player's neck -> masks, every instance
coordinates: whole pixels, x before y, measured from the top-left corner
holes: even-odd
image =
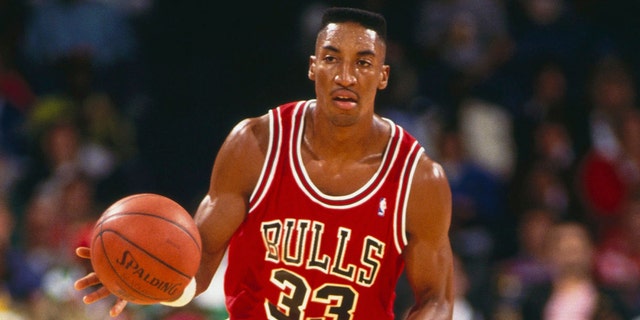
[[[332,125],[326,121],[315,121],[313,112],[310,112],[305,125],[303,142],[305,149],[312,153],[314,158],[324,159],[335,158],[351,159],[358,161],[375,154],[381,154],[388,139],[388,131],[385,124],[373,116],[370,121],[362,122],[349,126],[340,127]]]

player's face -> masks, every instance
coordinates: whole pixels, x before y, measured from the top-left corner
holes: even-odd
[[[389,66],[384,64],[385,54],[385,45],[375,31],[366,28],[358,24],[349,22],[329,24],[319,35],[317,39],[315,56],[310,56],[309,78],[314,81],[318,107],[322,113],[328,115],[334,125],[345,126],[352,125],[363,115],[372,114],[376,94],[378,89],[384,89],[387,85],[389,70]]]

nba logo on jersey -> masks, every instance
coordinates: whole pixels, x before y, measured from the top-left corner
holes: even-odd
[[[386,198],[381,198],[379,204],[378,213],[377,211],[378,216],[382,216],[381,217],[385,215],[385,213],[387,206]]]

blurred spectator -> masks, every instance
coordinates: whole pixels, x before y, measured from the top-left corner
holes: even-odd
[[[516,319],[522,305],[523,299],[530,288],[548,281],[550,275],[545,260],[545,241],[547,232],[555,223],[558,219],[557,213],[547,208],[541,207],[532,207],[525,210],[519,218],[517,228],[515,232],[518,245],[516,255],[497,262],[493,279],[493,283],[495,287],[495,292],[492,311],[493,319],[499,320]]]
[[[514,131],[518,154],[517,170],[521,173],[527,170],[532,163],[534,158],[543,157],[543,161],[547,162],[554,167],[563,171],[574,165],[576,154],[582,153],[588,143],[583,137],[588,134],[586,114],[577,110],[575,103],[569,99],[568,90],[568,79],[565,71],[561,65],[554,61],[545,61],[540,64],[531,81],[531,93],[529,97],[514,113]],[[545,125],[544,129],[538,128]],[[558,139],[550,139],[554,136]],[[536,141],[536,137],[542,139]],[[539,136],[535,137],[537,131]]]
[[[498,177],[476,163],[468,157],[466,145],[460,132],[455,129],[450,129],[442,132],[439,142],[440,160],[449,179],[453,197],[454,207],[454,230],[468,226],[479,225],[487,227],[505,215],[503,184]]]
[[[43,185],[38,187],[25,205],[24,215],[25,223],[22,234],[24,238],[20,243],[28,257],[30,265],[42,276],[52,267],[58,263],[58,258],[63,258],[58,255],[63,245],[63,238],[65,226],[65,220],[59,219],[60,211],[60,204],[57,198],[58,195],[52,185]]]
[[[6,104],[11,106],[21,113],[26,113],[35,101],[36,97],[30,84],[26,80],[23,74],[6,60],[6,57],[0,54],[0,95]]]
[[[94,305],[86,306],[82,303],[82,297],[85,293],[76,291],[73,287],[73,282],[90,268],[86,260],[77,258],[73,250],[79,245],[89,245],[91,231],[102,208],[95,202],[93,181],[80,173],[67,176],[61,176],[54,180],[45,180],[38,185],[34,194],[27,204],[25,213],[26,217],[24,252],[27,258],[28,264],[36,273],[36,279],[40,279],[39,288],[40,294],[31,302],[29,314],[31,319],[101,319],[105,319],[114,299],[108,299]],[[137,312],[139,308],[133,307],[118,319],[124,319]]]
[[[92,76],[92,86],[105,90],[118,86],[118,81],[129,83],[126,77],[113,79],[130,62],[137,57],[137,39],[125,15],[112,7],[95,1],[83,0],[55,0],[33,5],[31,13],[26,24],[23,52],[30,81],[34,86],[38,94],[53,93],[63,91],[59,84],[64,83],[65,72],[60,71],[76,67],[84,67]],[[69,79],[75,82],[82,79]]]
[[[36,99],[30,87],[26,82],[20,73],[15,70],[6,69],[0,55],[0,153],[10,154],[16,156],[24,156],[25,151],[24,146],[25,143],[24,139],[25,132],[23,127],[26,116]]]
[[[537,319],[553,320],[576,319],[621,320],[630,318],[628,312],[615,292],[607,291],[599,285],[594,277],[593,262],[594,245],[588,229],[585,225],[574,222],[561,222],[552,227],[548,232],[545,242],[546,260],[550,269],[551,275],[550,281],[534,287],[527,292],[522,309],[522,320]]]
[[[458,254],[454,253],[453,262],[454,266],[453,281],[453,292],[454,296],[453,315],[452,320],[481,320],[485,319],[481,308],[479,308],[471,301],[469,297],[472,279],[470,279],[468,268],[465,264],[463,260]],[[395,306],[396,319],[405,319],[412,304],[407,302],[413,301],[413,296],[411,295],[410,288],[403,273],[398,284],[404,286],[400,289],[398,298],[407,300],[396,301]]]
[[[32,8],[33,12],[27,24],[25,39],[25,54],[29,60],[38,63],[56,63],[61,59],[76,56],[88,57],[96,66],[103,67],[113,66],[134,52],[136,43],[135,39],[125,17],[111,7],[95,1],[79,0],[54,0],[37,4]]]
[[[0,261],[0,318],[3,319],[13,313],[24,313],[28,308],[33,299],[39,294],[40,286],[42,277],[31,268],[23,251],[11,244],[11,236],[14,231],[15,226],[13,216],[7,203],[2,199],[0,199],[0,254],[2,258]]]
[[[0,195],[6,195],[9,191],[15,181],[19,179],[24,169],[28,150],[27,151],[26,118],[26,114],[10,103],[3,95],[2,89],[0,87]]]
[[[40,313],[61,318],[86,318],[91,310],[99,310],[106,313],[107,302],[86,308],[82,304],[81,293],[73,289],[73,283],[78,276],[87,270],[86,262],[76,256],[74,251],[79,243],[90,243],[90,233],[99,215],[101,209],[95,201],[93,181],[79,172],[73,175],[63,178],[54,185],[44,185],[43,188],[52,188],[50,197],[56,211],[49,211],[50,216],[40,216],[41,222],[46,222],[47,226],[41,225],[41,232],[34,236],[40,237],[48,234],[50,236],[42,240],[49,242],[42,249],[54,256],[46,267],[43,276],[42,290],[45,294],[39,302]],[[47,232],[51,229],[55,232]]]
[[[564,180],[568,181],[572,172],[575,159],[575,154],[572,147],[573,143],[566,126],[560,123],[554,122],[546,122],[537,127],[534,133],[534,151],[533,158],[537,161],[547,166],[560,175]]]
[[[483,314],[470,303],[467,297],[468,292],[470,287],[469,280],[465,265],[459,257],[454,256],[454,276],[453,285],[454,283],[453,291],[454,291],[453,320],[483,320],[484,318]]]
[[[522,188],[518,190],[517,201],[519,208],[536,207],[545,207],[553,211],[561,218],[567,218],[569,215],[569,207],[572,195],[572,190],[565,183],[562,177],[548,167],[537,162],[525,175],[522,182]]]
[[[109,203],[126,194],[140,190],[148,185],[147,171],[138,162],[138,151],[136,143],[136,131],[130,119],[125,117],[114,105],[107,94],[93,93],[82,101],[83,105],[77,105],[62,96],[51,96],[41,99],[29,114],[28,125],[31,145],[29,152],[30,162],[23,175],[17,182],[12,192],[18,204],[26,202],[25,197],[32,191],[34,186],[45,180],[54,180],[73,175],[79,172],[86,175],[96,183],[96,195],[100,203]]]
[[[10,191],[11,203],[18,217],[18,224],[21,228],[27,223],[28,207],[40,201],[34,201],[42,197],[54,199],[55,192],[64,182],[80,173],[85,174],[97,181],[106,170],[110,170],[106,161],[99,149],[89,149],[85,143],[76,124],[68,119],[62,118],[54,121],[46,121],[41,128],[35,130],[32,137],[33,145],[29,154],[30,158],[24,173],[16,182]],[[52,112],[56,108],[65,106],[65,104],[51,101],[50,108],[41,110]],[[58,201],[51,200],[52,204],[43,206],[44,210],[54,210],[56,205],[60,205]],[[44,221],[45,226],[50,221],[57,221],[51,216]],[[20,241],[30,234],[22,234]]]
[[[547,207],[555,211],[558,216],[564,218],[573,217],[584,218],[574,191],[576,164],[576,158],[573,148],[572,140],[565,126],[557,122],[547,121],[539,124],[532,132],[532,153],[527,160],[527,164],[520,168],[521,172],[513,181],[515,202],[513,205],[514,209],[519,210],[533,206]]]
[[[503,106],[481,98],[472,97],[464,101],[460,106],[457,124],[467,153],[467,157],[505,183],[511,179],[515,170],[516,153],[515,142],[513,138],[513,119]]]
[[[60,219],[65,221],[66,235],[66,240],[64,245],[71,260],[75,260],[75,249],[78,243],[82,241],[88,234],[104,209],[106,209],[106,205],[101,205],[96,202],[94,182],[88,177],[79,173],[65,181],[59,186],[60,190],[60,210],[61,214]]]
[[[589,211],[589,216],[595,224],[602,223],[598,226],[603,233],[608,232],[609,228],[617,224],[621,207],[627,195],[627,188],[624,180],[625,178],[620,171],[616,158],[598,152],[594,150],[581,159],[580,170],[576,177],[577,181],[578,191],[586,206]]]
[[[640,20],[636,18],[639,11],[640,13],[640,2],[636,1],[620,0],[599,1],[597,0],[573,0],[571,1],[578,10],[581,16],[587,19],[594,25],[602,30],[609,37],[617,49],[618,55],[628,63],[629,69],[637,77],[640,73],[640,58],[637,53],[640,49],[639,35],[637,31],[640,27]],[[636,90],[640,90],[640,83],[636,83]]]
[[[136,137],[135,129],[130,118],[124,116],[115,105],[111,97],[104,93],[93,93],[84,100],[81,108],[82,116],[81,128],[88,141],[100,146],[104,147],[112,152],[116,162],[126,161],[137,154]]]
[[[97,92],[89,95],[81,104],[80,129],[88,148],[96,156],[96,164],[100,164],[99,168],[103,169],[96,181],[96,195],[99,201],[105,203],[110,203],[129,193],[144,191],[149,188],[151,179],[147,167],[140,160],[138,141],[138,131],[132,119],[121,112],[109,95]]]
[[[635,90],[635,80],[623,62],[615,57],[610,57],[601,60],[595,68],[590,87],[588,87],[590,111],[590,134],[594,148],[598,151],[607,154],[615,155],[619,153],[621,148],[619,131],[623,120],[629,116],[632,111],[638,107],[637,102],[637,93]]]
[[[634,80],[629,72],[619,60],[606,59],[597,67],[592,82],[591,93],[590,131],[592,146],[588,152],[580,161],[580,167],[576,177],[579,194],[594,223],[600,228],[600,232],[606,233],[609,228],[617,223],[620,215],[622,206],[628,197],[637,191],[640,186],[640,170],[638,128],[640,121],[640,113],[637,107],[637,94],[634,88]]]
[[[442,133],[439,141],[440,161],[449,180],[452,193],[453,209],[452,225],[450,232],[453,247],[465,265],[469,278],[469,290],[467,297],[474,306],[488,306],[488,298],[490,265],[496,253],[496,243],[500,243],[502,234],[499,230],[506,213],[504,205],[504,191],[502,181],[489,171],[475,163],[468,155],[466,146],[460,133],[453,128]]]
[[[515,42],[515,48],[509,64],[510,71],[516,76],[512,79],[521,83],[524,87],[527,81],[533,77],[536,67],[542,62],[551,59],[562,65],[566,72],[567,80],[567,93],[570,100],[581,97],[585,79],[588,77],[589,67],[602,57],[616,51],[615,46],[602,31],[577,14],[571,2],[566,0],[517,0],[509,2],[509,26],[510,32]]]
[[[83,172],[93,179],[99,180],[107,176],[114,170],[115,162],[112,151],[103,146],[91,143],[83,136],[78,124],[72,119],[66,119],[62,118],[49,123],[39,137],[44,158],[49,171],[49,178],[53,179],[71,176],[79,172]]]
[[[596,252],[596,273],[600,282],[607,287],[621,293],[623,300],[629,308],[633,311],[635,315],[640,315],[640,198],[635,197],[626,202],[623,209],[622,218],[618,228],[608,234],[605,238],[601,239]]]
[[[414,30],[414,41],[423,58],[425,68],[421,70],[424,94],[435,99],[439,105],[457,106],[459,98],[464,98],[475,85],[491,76],[494,70],[504,63],[509,55],[510,41],[507,26],[506,13],[500,1],[488,0],[422,0],[417,3],[418,14]]]
[[[634,196],[640,194],[640,139],[637,138],[640,137],[640,110],[636,112],[631,113],[629,117],[624,120],[621,130],[621,140],[624,151],[621,163],[623,174],[627,177],[626,182],[630,196]]]
[[[16,61],[19,41],[23,35],[24,18],[26,14],[26,6],[22,1],[8,0],[0,0],[0,196],[5,196],[12,185],[22,172],[26,154],[26,135],[24,126],[26,115],[36,98],[30,85],[24,77],[22,71],[18,69]]]

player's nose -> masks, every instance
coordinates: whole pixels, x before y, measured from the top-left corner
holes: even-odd
[[[334,79],[335,82],[340,85],[346,87],[350,86],[356,83],[357,80],[355,76],[355,67],[348,63],[344,63],[339,67]]]

